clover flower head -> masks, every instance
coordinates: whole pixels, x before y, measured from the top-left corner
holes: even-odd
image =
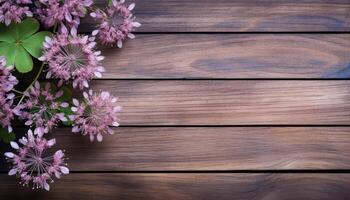
[[[71,109],[74,114],[70,118],[74,124],[72,130],[75,133],[80,132],[84,135],[89,135],[91,141],[94,141],[95,136],[99,142],[101,142],[104,134],[112,134],[114,133],[110,126],[114,126],[115,127],[119,126],[117,114],[121,111],[121,107],[117,105],[117,98],[112,95],[108,92],[104,92],[94,93],[90,90],[88,93],[84,92],[84,101],[80,103],[77,99],[73,99],[73,105],[74,105]]]
[[[26,120],[25,125],[30,126],[34,126],[38,132],[41,137],[45,133],[47,133],[60,122],[64,122],[67,121],[65,114],[61,112],[61,108],[66,108],[70,105],[68,103],[59,101],[59,98],[63,96],[63,91],[54,92],[49,83],[46,84],[42,89],[39,83],[40,82],[36,82],[29,91],[24,93],[27,98],[25,102],[21,104],[21,112],[20,119]]]
[[[63,0],[65,1],[59,0],[40,0],[38,7],[35,12],[42,23],[48,28],[52,27],[56,25],[60,25],[61,23],[67,26],[71,29],[76,29],[80,23],[80,18],[84,17],[87,12],[87,8],[93,4],[93,0]]]
[[[36,188],[44,189],[49,191],[50,187],[48,182],[53,182],[53,177],[60,178],[62,174],[68,174],[70,170],[66,167],[64,151],[59,150],[54,153],[50,153],[51,147],[55,145],[56,141],[55,139],[46,140],[38,135],[35,131],[29,130],[26,137],[22,137],[19,141],[20,145],[16,142],[11,141],[11,145],[15,150],[17,152],[6,152],[5,156],[8,162],[11,163],[12,167],[8,174],[10,176],[14,175],[18,175],[21,179],[20,183],[24,186],[33,185],[33,189]]]
[[[45,62],[48,64],[47,78],[53,77],[60,79],[60,84],[73,80],[73,88],[79,87],[81,89],[90,87],[89,86],[88,82],[95,77],[102,77],[102,72],[106,71],[101,65],[101,61],[105,58],[101,55],[101,51],[96,51],[95,48],[96,42],[87,36],[80,36],[73,30],[69,35],[67,32],[68,30],[62,25],[61,33],[52,38],[47,37],[44,43],[44,51],[43,56],[38,59]]]
[[[97,36],[100,41],[104,44],[114,46],[116,43],[119,48],[122,48],[123,41],[127,38],[132,39],[136,37],[131,32],[135,30],[136,27],[140,27],[141,25],[140,23],[135,21],[135,17],[133,16],[132,11],[136,5],[134,3],[127,6],[124,3],[126,2],[124,0],[116,1],[118,0],[113,0],[111,5],[105,10],[101,10],[99,9],[94,12],[90,13],[90,14],[95,20],[99,22],[97,29],[92,32],[92,36]]]
[[[4,1],[0,1],[0,23],[5,23],[7,26],[11,24],[11,22],[15,22],[17,23],[21,22],[24,17],[32,17],[33,15],[28,6],[24,4],[32,3],[31,0],[6,0]]]
[[[11,121],[14,119],[15,115],[19,115],[20,111],[19,107],[14,106],[13,104],[13,100],[15,96],[11,91],[12,90],[14,86],[18,84],[18,80],[12,75],[12,67],[6,67],[6,62],[5,58],[1,57],[0,58],[0,125],[3,127],[7,127],[9,132],[12,132]]]

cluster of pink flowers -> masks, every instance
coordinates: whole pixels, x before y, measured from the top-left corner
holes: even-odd
[[[6,60],[0,56],[0,128],[5,128],[10,132],[14,132],[11,123],[16,117],[27,126],[29,130],[26,136],[19,139],[19,143],[13,141],[10,143],[15,152],[6,152],[5,156],[11,166],[9,175],[17,175],[21,180],[21,184],[47,190],[51,189],[48,183],[53,182],[54,177],[60,178],[62,174],[69,174],[65,161],[65,155],[61,149],[50,154],[52,147],[57,143],[55,139],[45,140],[47,134],[60,124],[71,125],[73,133],[80,133],[87,136],[92,141],[102,142],[104,136],[115,133],[112,128],[119,126],[119,114],[121,110],[116,97],[108,91],[91,91],[89,82],[95,78],[101,78],[105,70],[102,63],[104,58],[96,47],[95,40],[107,45],[122,48],[123,41],[128,38],[132,39],[136,37],[132,32],[141,25],[135,18],[132,12],[136,4],[125,5],[124,0],[112,0],[110,5],[106,9],[92,8],[93,0],[0,0],[0,22],[8,26],[13,23],[20,23],[25,17],[35,17],[43,27],[54,32],[52,36],[45,38],[42,49],[42,55],[37,59],[43,63],[38,74],[31,84],[23,91],[17,90],[19,82],[12,73],[13,67],[6,66]],[[81,19],[90,13],[97,23],[96,28],[90,35],[76,33]],[[83,95],[82,101],[72,97],[67,100],[63,89],[70,86],[76,93],[80,91]],[[46,73],[46,78],[53,78],[58,80],[56,86],[52,83],[41,84],[37,81],[42,72]]]
[[[33,15],[28,6],[28,4],[30,4],[33,2],[30,0],[0,0],[0,23],[4,23],[8,25],[12,22],[21,22],[21,20],[25,17],[32,17]]]
[[[25,120],[25,125],[34,127],[40,131],[39,135],[44,135],[42,134],[47,133],[53,128],[60,122],[66,122],[67,120],[64,113],[60,113],[61,108],[65,108],[70,105],[66,102],[60,102],[58,99],[63,95],[63,91],[53,92],[49,83],[46,84],[44,88],[41,88],[39,82],[35,82],[34,86],[29,89],[31,90],[24,93],[27,98],[25,102],[20,105],[23,110],[20,116],[21,119]]]
[[[128,38],[132,39],[136,37],[130,32],[134,31],[135,27],[140,27],[141,25],[140,23],[135,21],[135,17],[133,16],[132,11],[135,7],[135,4],[131,4],[127,7],[124,3],[124,0],[116,1],[118,0],[113,0],[111,6],[104,10],[98,9],[94,12],[90,13],[91,17],[95,18],[99,23],[98,28],[91,33],[98,38],[102,43],[112,46],[116,44],[120,48],[122,48],[122,41]]]
[[[116,104],[117,98],[112,95],[108,92],[104,91],[99,93],[94,93],[90,89],[88,93],[83,92],[84,100],[81,104],[77,99],[73,99],[73,103],[74,105],[71,109],[75,114],[70,116],[71,120],[74,122],[72,132],[82,132],[83,135],[89,135],[91,141],[94,141],[95,136],[99,142],[101,142],[104,134],[112,134],[114,133],[110,126],[118,127],[119,125],[117,115],[121,110],[121,107]]]
[[[5,155],[8,161],[12,164],[12,168],[8,173],[10,176],[18,174],[21,179],[21,184],[26,185],[33,183],[33,188],[39,188],[49,190],[50,188],[48,182],[53,182],[53,176],[60,178],[62,174],[68,174],[69,170],[64,162],[65,158],[63,151],[61,150],[56,151],[53,155],[50,155],[47,150],[56,144],[56,139],[47,140],[31,130],[29,130],[26,137],[22,137],[18,142],[24,146],[20,147],[17,142],[11,142],[11,147],[15,149],[16,153],[10,152],[6,152]]]
[[[40,0],[35,11],[35,13],[44,25],[48,28],[52,27],[56,25],[63,24],[67,26],[72,29],[76,29],[80,23],[80,18],[84,17],[87,12],[88,7],[89,7],[93,4],[93,0],[63,0],[65,1],[59,0]]]
[[[6,63],[6,61],[4,57],[0,57],[0,124],[3,128],[7,127],[9,132],[12,132],[12,129],[11,122],[14,118],[16,113],[18,115],[20,111],[19,111],[18,107],[14,106],[13,103],[15,95],[15,94],[11,92],[14,86],[18,84],[18,80],[13,76],[11,72],[13,67],[5,67]]]
[[[60,79],[60,84],[66,81],[73,80],[73,86],[75,89],[78,85],[81,89],[89,87],[88,81],[92,80],[95,77],[102,77],[101,73],[106,70],[101,65],[101,61],[105,58],[99,54],[102,52],[94,50],[96,43],[88,36],[79,36],[74,30],[69,34],[65,26],[61,26],[61,33],[52,38],[47,37],[44,43],[44,51],[43,56],[38,59],[48,63],[48,67],[47,78],[51,78],[51,77]]]
[[[23,17],[27,17],[34,16],[39,19],[46,28],[49,28],[57,26],[65,26],[76,32],[82,18],[88,13],[88,9],[93,5],[93,0],[36,0],[34,4],[31,0],[0,0],[0,22],[5,22],[6,26],[13,22],[20,22]],[[104,44],[112,46],[116,45],[120,48],[122,48],[123,41],[128,38],[132,39],[136,36],[131,32],[142,25],[139,22],[135,21],[135,17],[131,11],[135,8],[135,4],[126,5],[124,0],[112,0],[112,4],[105,9],[97,9],[89,14],[98,22],[97,29],[92,32],[92,35],[100,40]]]

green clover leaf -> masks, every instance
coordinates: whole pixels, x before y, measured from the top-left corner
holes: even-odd
[[[13,23],[8,26],[3,25],[5,24],[0,24],[0,55],[5,56],[7,61],[7,65],[10,66],[14,65],[17,70],[22,73],[26,73],[31,71],[33,67],[33,61],[31,56],[37,58],[42,55],[42,47],[46,36],[50,36],[52,34],[48,31],[44,31],[36,33],[39,29],[40,25],[39,25],[38,21],[32,18],[28,18],[19,23]]]

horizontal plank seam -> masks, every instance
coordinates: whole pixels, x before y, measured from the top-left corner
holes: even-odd
[[[350,81],[350,77],[348,78],[203,78],[190,77],[186,78],[106,78],[92,79],[95,81]],[[41,81],[58,81],[58,79],[38,79]]]
[[[249,32],[229,31],[220,32],[212,31],[208,31],[196,32],[190,31],[192,32],[134,32],[135,35],[150,35],[154,34],[167,35],[173,35],[196,34],[221,34],[219,35],[226,34],[243,34],[241,35],[248,34],[263,34],[268,35],[268,34],[272,35],[277,34],[323,34],[350,34],[350,31],[290,31],[292,32],[284,31],[278,31],[274,32],[272,31],[266,32],[260,31],[262,32],[255,32],[253,31]],[[90,34],[90,32],[79,32],[82,34]]]
[[[99,79],[93,79],[96,80],[107,80],[112,81],[110,80],[133,81],[171,81],[175,80],[184,81],[213,81],[217,80],[224,81],[342,81],[346,81],[350,80],[350,76],[349,78],[109,78],[103,79],[105,78]]]
[[[245,128],[254,127],[287,127],[285,128],[292,127],[350,127],[350,124],[332,124],[328,125],[322,124],[309,124],[311,125],[305,124],[260,124],[240,125],[199,125],[193,124],[195,125],[121,125],[116,128],[169,128],[198,128],[214,128],[235,127],[243,127],[241,128],[247,127]],[[29,128],[26,126],[15,125],[12,127],[17,128]],[[59,128],[69,128],[72,126],[68,126],[60,125],[55,127]]]
[[[322,124],[298,124],[260,124],[240,125],[198,125],[194,124],[192,125],[121,125],[118,127],[131,127],[129,128],[136,127],[180,127],[219,127],[217,128],[224,127],[350,127],[350,124],[332,124],[328,125]]]
[[[120,125],[119,128],[136,128],[141,127],[139,128],[155,127],[153,128],[161,127],[180,127],[178,128],[185,127],[204,127],[202,128],[209,127],[207,128],[211,127],[215,128],[215,127],[219,128],[224,127],[248,127],[246,128],[253,127],[350,127],[350,124],[333,124],[329,125],[319,124],[312,125],[292,124],[255,124],[257,125],[252,124],[250,125]]]
[[[270,170],[141,170],[129,171],[125,170],[115,171],[108,170],[104,171],[100,171],[96,170],[96,171],[91,170],[87,171],[73,171],[75,170],[70,171],[70,173],[77,174],[100,173],[105,173],[103,174],[110,173],[120,174],[127,173],[133,173],[137,174],[142,173],[162,173],[183,174],[207,173],[213,174],[224,173],[229,173],[233,174],[240,173],[251,173],[262,174],[266,173],[283,174],[305,173],[321,173],[319,174],[326,173],[336,174],[339,173],[350,173],[350,169],[306,169],[308,170],[299,169],[293,170],[295,169],[285,170],[278,170],[272,169]],[[0,171],[0,174],[5,174],[8,172],[4,171]]]

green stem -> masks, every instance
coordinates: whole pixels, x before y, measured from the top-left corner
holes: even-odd
[[[53,29],[53,33],[56,33],[57,29],[58,25],[57,27],[57,24],[55,24]]]
[[[39,70],[35,78],[34,79],[31,83],[22,94],[23,94],[17,105],[20,105],[24,99],[25,97],[25,95],[24,94],[33,86],[40,76],[40,75],[42,72],[45,64],[44,63],[43,61],[42,65],[41,65]]]
[[[12,89],[12,91],[18,93],[18,94],[22,94],[23,96],[23,92],[20,91],[15,89]]]

